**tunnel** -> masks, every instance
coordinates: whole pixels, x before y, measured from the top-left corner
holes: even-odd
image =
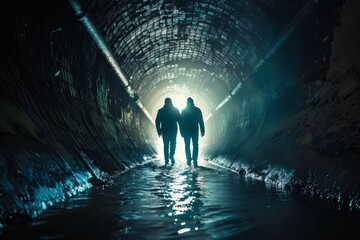
[[[0,166],[0,238],[12,239],[83,239],[171,239],[175,238],[216,239],[339,239],[337,234],[345,238],[360,236],[356,227],[360,220],[360,90],[359,86],[360,66],[360,2],[356,0],[66,0],[53,1],[37,0],[33,1],[1,1],[0,6]],[[172,232],[161,232],[168,225],[144,226],[135,235],[136,221],[128,226],[107,224],[107,218],[101,223],[86,224],[86,211],[77,214],[84,216],[83,236],[63,229],[50,238],[32,229],[39,225],[44,214],[53,217],[56,206],[68,206],[73,201],[85,198],[84,192],[96,193],[95,200],[106,198],[107,194],[123,193],[135,202],[137,189],[132,182],[138,180],[147,187],[136,206],[150,204],[154,196],[147,194],[163,185],[151,185],[150,178],[170,186],[178,181],[183,181],[179,188],[185,189],[193,201],[192,208],[202,213],[204,218],[199,220],[193,212],[194,226],[183,228],[189,220],[181,222],[174,212],[165,214],[164,219],[175,218]],[[182,139],[178,133],[175,168],[165,167],[161,141],[155,129],[155,119],[167,96],[181,112],[190,96],[201,110],[205,124],[205,136],[200,138],[199,169],[186,167]],[[266,191],[275,192],[285,203],[288,198],[306,202],[304,209],[292,206],[292,211],[310,221],[303,229],[301,220],[294,221],[290,227],[286,208],[281,208],[271,217],[262,225],[250,224],[245,216],[253,219],[268,208],[250,198],[258,188],[265,192],[262,198],[273,198]],[[253,214],[244,215],[228,210],[227,215],[236,214],[233,221],[210,215],[215,208],[205,208],[213,193],[223,194],[224,207],[231,197],[239,200],[229,204],[229,209],[241,209],[242,204],[248,205]],[[108,227],[119,236],[107,232],[91,233],[96,226]],[[112,212],[133,208],[127,201]],[[238,183],[246,189],[238,197]],[[72,223],[71,216],[60,221]],[[318,218],[312,218],[311,211],[317,214]],[[117,222],[126,218],[117,216]],[[51,228],[43,227],[44,233]],[[169,187],[170,195],[175,191]]]

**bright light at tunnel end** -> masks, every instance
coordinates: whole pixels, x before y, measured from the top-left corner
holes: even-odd
[[[180,110],[180,111],[186,107],[186,101],[189,96],[187,96],[183,94],[176,94],[178,95],[169,96],[172,100],[173,105]]]
[[[180,113],[186,106],[186,102],[189,97],[193,98],[195,105],[201,109],[203,114],[203,117],[207,116],[209,107],[209,101],[206,100],[195,96],[184,94],[186,93],[169,93],[169,94],[160,99],[161,98],[159,98],[151,109],[155,119],[157,111],[162,107],[163,107],[165,98],[169,97],[171,99],[174,106],[179,109]]]
[[[201,109],[204,120],[209,113],[210,105],[209,107],[210,100],[206,99],[196,96],[182,92],[169,91],[165,96],[165,94],[158,98],[156,100],[153,104],[148,106],[151,111],[153,119],[156,119],[156,115],[159,109],[163,107],[165,98],[170,97],[174,106],[179,109],[180,113],[186,106],[187,98],[192,97],[194,100],[195,105]],[[185,150],[184,141],[180,134],[179,130],[178,132],[177,139],[177,143],[175,155],[175,159],[182,160],[180,165],[186,164]],[[155,125],[152,134],[155,134],[154,138],[157,139],[155,146],[158,158],[162,160],[163,158],[163,145],[162,138],[158,136],[155,130]],[[209,136],[206,134],[204,138],[199,138],[200,145],[206,143]],[[199,156],[203,155],[200,151]],[[207,127],[205,123],[205,130]],[[147,103],[147,101],[144,102]]]

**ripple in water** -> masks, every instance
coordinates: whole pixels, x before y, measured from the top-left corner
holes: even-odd
[[[208,165],[194,169],[177,163],[174,167],[163,167],[160,162],[154,162],[131,170],[118,177],[112,185],[99,189],[91,189],[51,208],[29,225],[6,230],[1,237],[11,239],[25,237],[48,239],[180,239],[264,239],[303,239],[349,237],[360,236],[360,231],[357,227],[359,223],[359,213],[334,210],[323,203],[310,203],[302,198],[296,198],[281,189],[277,188],[256,180],[248,179],[228,171],[219,169],[215,169]]]

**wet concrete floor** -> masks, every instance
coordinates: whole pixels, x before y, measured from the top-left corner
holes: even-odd
[[[333,205],[320,201],[312,201],[307,198],[293,195],[283,190],[260,181],[245,178],[235,173],[201,162],[202,166],[196,169],[187,167],[180,162],[171,167],[164,167],[160,161],[155,161],[128,171],[116,178],[112,184],[104,187],[91,189],[71,198],[65,202],[52,207],[28,225],[5,230],[1,237],[7,239],[266,239],[360,239],[360,213],[341,209],[337,205]]]

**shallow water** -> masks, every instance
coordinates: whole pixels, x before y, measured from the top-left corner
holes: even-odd
[[[5,230],[2,237],[9,239],[170,239],[318,239],[360,238],[360,215],[356,212],[349,212],[322,202],[308,200],[302,197],[296,197],[281,189],[267,185],[263,182],[244,178],[235,173],[202,163],[204,166],[194,169],[178,163],[172,167],[163,167],[159,161],[135,168],[121,175],[109,186],[91,189],[71,198],[66,202],[52,207],[29,225]]]

